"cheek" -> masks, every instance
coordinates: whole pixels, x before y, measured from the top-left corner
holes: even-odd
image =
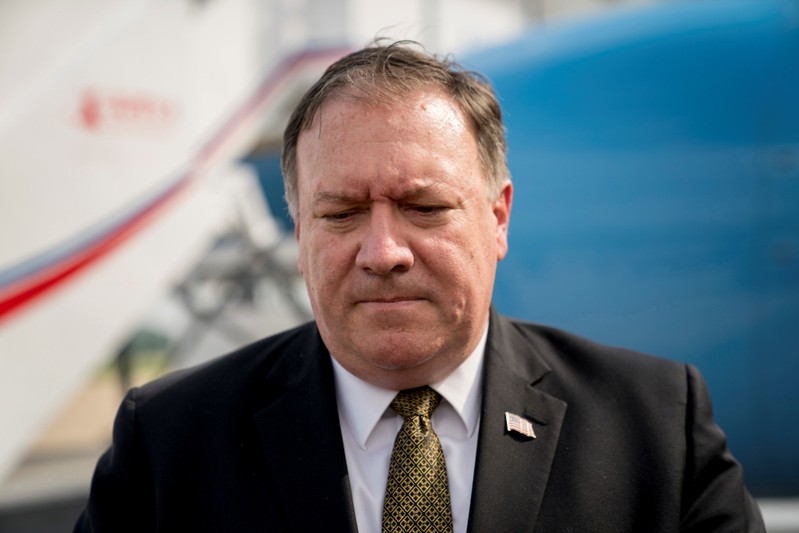
[[[487,257],[494,254],[494,243],[489,237],[486,228],[472,222],[461,227],[440,239],[433,247],[438,250],[430,255],[440,260],[445,257],[447,261],[454,264],[450,267],[460,272],[467,273],[483,267]]]
[[[307,246],[300,255],[299,260],[300,268],[308,286],[318,291],[328,289],[341,283],[341,277],[345,275],[348,269],[348,249],[345,244],[326,235],[321,238],[307,243]]]
[[[460,234],[458,239],[450,243],[450,253],[455,262],[451,267],[454,277],[466,284],[465,290],[472,294],[481,292],[487,284],[493,287],[493,278],[497,262],[497,248],[495,235],[485,227],[475,225],[470,231]]]
[[[450,236],[450,238],[432,240],[417,248],[417,256],[427,272],[434,277],[437,283],[449,286],[451,291],[460,292],[470,289],[473,270],[480,259],[478,251],[462,239],[455,239]]]

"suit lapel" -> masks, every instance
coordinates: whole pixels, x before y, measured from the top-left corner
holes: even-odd
[[[505,319],[492,311],[485,365],[483,403],[468,531],[473,532],[490,531],[494,533],[526,531],[535,523],[542,502],[566,409],[566,403],[535,388],[535,384],[549,372],[549,367],[540,359],[529,341]],[[522,416],[532,422],[537,437],[533,439],[506,430],[504,415],[506,411]]]
[[[285,391],[256,413],[255,422],[272,476],[276,494],[287,518],[287,523],[297,531],[356,531],[354,514],[336,403],[332,365],[316,331],[306,350],[298,350],[293,359],[291,368],[285,368],[280,372],[290,383]],[[279,377],[272,381],[276,384],[284,381]]]

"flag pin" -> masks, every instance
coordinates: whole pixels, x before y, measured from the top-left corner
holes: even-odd
[[[508,432],[515,431],[527,437],[535,439],[536,437],[531,422],[520,416],[509,412],[505,412],[506,427]]]

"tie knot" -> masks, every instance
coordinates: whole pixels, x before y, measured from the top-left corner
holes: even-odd
[[[435,391],[427,386],[401,391],[397,394],[391,404],[392,409],[398,414],[404,418],[416,416],[420,416],[429,420],[433,412],[441,400],[441,396]]]

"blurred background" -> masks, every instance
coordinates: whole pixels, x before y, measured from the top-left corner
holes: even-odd
[[[69,531],[85,501],[94,465],[109,443],[115,409],[127,389],[177,368],[194,365],[311,317],[304,286],[296,272],[292,225],[283,203],[279,159],[281,131],[296,100],[331,61],[379,36],[416,40],[487,75],[497,89],[507,119],[510,164],[516,189],[509,257],[500,264],[494,302],[501,312],[696,365],[708,381],[719,421],[765,513],[769,532],[799,530],[799,235],[799,0],[600,1],[596,0],[6,0],[0,8],[0,533]]]

